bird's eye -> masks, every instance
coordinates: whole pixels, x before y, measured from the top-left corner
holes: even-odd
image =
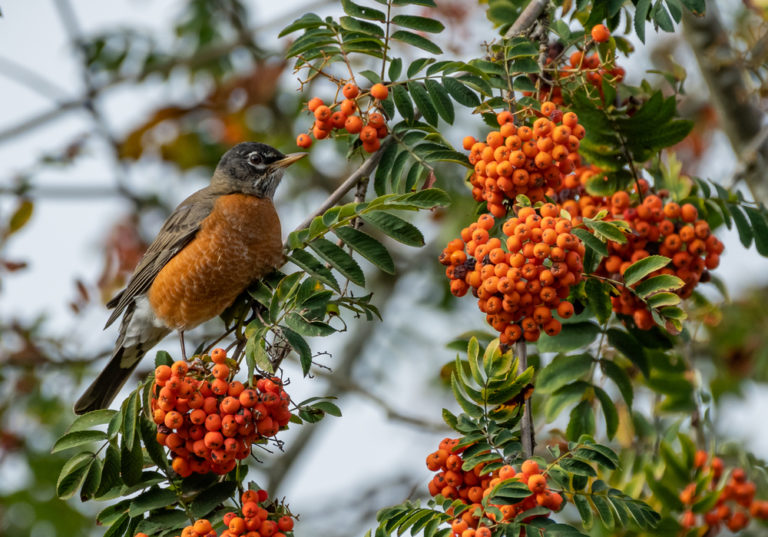
[[[263,163],[263,159],[261,155],[259,153],[255,152],[251,152],[248,156],[249,163],[253,165],[259,165]]]

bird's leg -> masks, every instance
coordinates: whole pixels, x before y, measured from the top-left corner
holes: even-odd
[[[179,330],[180,346],[181,346],[182,358],[185,362],[187,360],[185,348],[184,336],[184,332],[183,330]]]

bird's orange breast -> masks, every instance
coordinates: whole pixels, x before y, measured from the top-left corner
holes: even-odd
[[[272,201],[242,194],[230,194],[218,198],[210,215],[202,221],[200,229],[193,240],[174,256],[157,275],[149,290],[149,302],[156,315],[170,328],[183,330],[191,328],[220,314],[253,281],[264,276],[282,262],[282,245],[280,223]]]

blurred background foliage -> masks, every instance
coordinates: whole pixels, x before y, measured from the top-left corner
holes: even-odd
[[[289,152],[311,121],[301,109],[305,100],[331,90],[317,80],[297,91],[296,76],[282,56],[290,42],[274,39],[280,28],[304,12],[340,13],[338,2],[286,0],[281,16],[270,16],[269,2],[177,0],[173,20],[160,32],[121,23],[85,32],[81,21],[88,19],[88,2],[56,0],[39,9],[54,10],[68,37],[66,52],[79,70],[81,95],[63,100],[56,83],[34,65],[18,65],[10,48],[0,53],[0,74],[39,93],[54,94],[51,108],[13,125],[0,121],[0,144],[14,142],[74,113],[87,114],[90,127],[42,149],[37,161],[19,171],[4,165],[0,182],[0,298],[32,264],[53,264],[41,254],[40,260],[14,257],[15,243],[38,214],[40,200],[90,199],[94,204],[117,196],[123,209],[110,222],[98,222],[99,249],[88,260],[99,276],[89,279],[72,273],[69,306],[75,322],[88,323],[95,334],[106,316],[101,304],[123,285],[163,218],[182,196],[205,183],[222,152],[238,142],[258,139]],[[427,215],[428,246],[416,253],[390,244],[399,271],[396,277],[377,275],[373,288],[384,323],[358,322],[334,343],[331,380],[321,370],[308,393],[317,396],[321,384],[328,394],[373,405],[381,415],[427,446],[446,429],[436,418],[450,397],[439,368],[453,357],[443,346],[466,329],[484,329],[470,302],[452,300],[435,256],[445,242],[472,219],[472,208],[458,167],[438,166],[438,186],[454,194],[457,202],[448,210]],[[101,535],[92,518],[98,506],[55,500],[55,481],[67,454],[49,454],[51,444],[71,422],[73,396],[97,368],[92,362],[107,355],[112,345],[105,339],[77,342],[62,334],[61,321],[45,311],[27,311],[23,303],[4,308],[0,320],[0,535],[43,537]],[[649,35],[650,54],[625,65],[630,77],[645,78],[666,91],[684,82],[685,94],[678,108],[697,123],[694,133],[676,149],[685,174],[707,176],[728,185],[749,169],[749,153],[729,136],[728,123],[739,118],[723,118],[697,69],[696,51],[680,34]],[[728,301],[714,294],[691,325],[695,340],[688,350],[713,398],[713,414],[728,396],[745,394],[745,385],[768,383],[768,287],[758,287]],[[377,463],[381,453],[357,453],[372,470],[353,483],[302,485],[316,500],[304,510],[297,534],[357,535],[370,525],[376,509],[426,492],[424,474]],[[727,31],[728,61],[737,62],[758,111],[766,108],[767,7],[758,2],[731,1],[721,3],[719,21]],[[277,200],[284,222],[298,222],[360,162],[346,162],[346,144],[326,141],[314,148],[311,162],[304,160],[282,187]],[[491,1],[488,21],[485,2],[446,0],[428,14],[447,25],[439,45],[456,56],[476,55],[492,24],[509,9],[518,13],[520,1]],[[287,437],[287,452],[276,458],[265,452],[266,465],[259,469],[262,484],[281,496],[285,478],[326,462],[323,437],[355,434],[330,419]],[[104,101],[114,90],[137,102],[145,98],[145,88],[168,88],[146,113],[133,114],[130,128],[114,129]],[[65,180],[53,185],[38,180],[48,172],[73,169],[96,153],[105,165],[102,180],[69,187]],[[635,440],[653,442],[653,418],[629,417],[624,410],[618,442],[630,448]],[[457,145],[462,136],[483,133],[482,122],[467,116],[445,135]],[[17,6],[4,6],[0,27],[14,24]],[[734,177],[712,177],[711,172],[729,169],[713,159],[731,161]],[[391,457],[421,461],[421,452],[412,447]],[[559,442],[558,429],[553,429],[550,442]],[[744,278],[755,274],[747,265]],[[127,2],[140,10],[141,1]],[[730,140],[734,151],[723,150]]]

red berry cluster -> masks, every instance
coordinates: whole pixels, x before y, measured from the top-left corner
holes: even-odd
[[[547,485],[547,478],[534,460],[525,460],[518,472],[512,465],[505,465],[491,472],[484,472],[485,463],[467,471],[461,470],[464,462],[461,456],[462,448],[457,448],[458,439],[445,438],[440,442],[438,450],[427,457],[427,467],[432,471],[438,472],[429,483],[429,491],[432,496],[440,495],[455,500],[459,500],[470,506],[451,522],[452,533],[459,537],[491,537],[491,528],[500,523],[514,519],[517,515],[537,506],[543,506],[555,512],[560,510],[564,502],[563,497],[557,492],[550,490]],[[496,486],[508,480],[516,480],[528,486],[531,495],[514,504],[508,505],[496,505],[488,502],[485,508],[482,502],[489,497]],[[494,511],[485,509],[491,506],[501,512],[501,521]]]
[[[512,114],[506,111],[498,114],[497,119],[501,129],[488,133],[485,142],[479,142],[470,136],[464,138],[463,147],[470,151],[469,160],[474,167],[474,173],[470,178],[473,197],[478,201],[486,201],[489,212],[499,219],[507,213],[506,200],[514,201],[518,195],[523,194],[533,203],[543,201],[546,194],[551,197],[563,188],[563,176],[572,172],[580,163],[578,152],[580,141],[585,135],[584,127],[579,124],[577,115],[571,112],[563,114],[552,101],[541,104],[541,116],[530,126],[515,126]]]
[[[354,114],[359,108],[358,99],[363,96],[355,83],[349,82],[342,87],[343,100],[327,105],[318,97],[314,97],[308,101],[308,110],[314,114],[315,120],[310,133],[318,140],[328,137],[334,129],[343,129],[350,134],[359,135],[363,149],[369,153],[375,152],[380,146],[380,140],[388,135],[385,117],[377,111],[373,101],[367,113],[358,115]],[[374,100],[385,100],[388,95],[388,88],[381,83],[377,83],[372,86],[368,95]],[[299,147],[307,148],[311,146],[312,140],[309,134],[303,133],[298,136],[296,142]]]
[[[561,322],[552,316],[554,310],[562,318],[569,318],[574,312],[572,304],[566,300],[572,287],[581,281],[585,249],[580,239],[571,233],[571,221],[560,216],[560,211],[556,205],[547,203],[536,209],[529,207],[518,208],[517,214],[504,221],[501,230],[507,237],[505,243],[488,233],[495,224],[493,216],[483,213],[476,222],[461,231],[461,239],[452,240],[441,254],[439,261],[446,266],[446,275],[451,281],[451,293],[462,297],[470,288],[478,300],[478,308],[485,313],[487,322],[500,333],[500,343],[510,344],[519,340],[537,341],[542,331],[553,337],[561,331]]]
[[[729,481],[723,488],[714,507],[703,516],[703,525],[707,527],[706,535],[715,536],[723,525],[733,532],[737,532],[745,528],[749,523],[751,517],[764,520],[768,519],[768,501],[755,499],[756,485],[748,480],[745,471],[740,468],[735,468],[731,473]],[[686,509],[681,518],[681,525],[686,532],[700,523],[697,514],[690,509],[707,490],[699,488],[695,482],[690,484],[680,493],[679,497]],[[694,465],[698,475],[703,476],[707,475],[711,476],[710,487],[713,491],[717,487],[724,471],[724,464],[720,458],[715,457],[707,464],[708,454],[703,451],[698,451],[695,456]]]
[[[283,506],[279,506],[274,503],[265,504],[268,496],[265,490],[247,490],[241,496],[242,507],[239,514],[235,512],[230,512],[224,515],[223,521],[227,528],[219,534],[213,527],[212,523],[206,519],[200,519],[183,529],[179,537],[291,537],[294,524],[292,516],[288,514]],[[139,532],[134,537],[148,537],[145,533]]]
[[[246,387],[242,382],[231,379],[235,371],[228,366],[226,351],[216,348],[211,355],[214,366],[209,370],[203,365],[190,368],[186,361],[177,361],[171,366],[161,365],[155,369],[155,382],[152,388],[151,406],[154,421],[158,426],[157,441],[170,449],[173,455],[172,469],[184,478],[194,473],[209,473],[225,474],[235,468],[237,460],[246,458],[251,453],[251,445],[274,435],[289,422],[291,415],[289,410],[290,398],[283,388],[280,378],[254,378],[255,387]]]

